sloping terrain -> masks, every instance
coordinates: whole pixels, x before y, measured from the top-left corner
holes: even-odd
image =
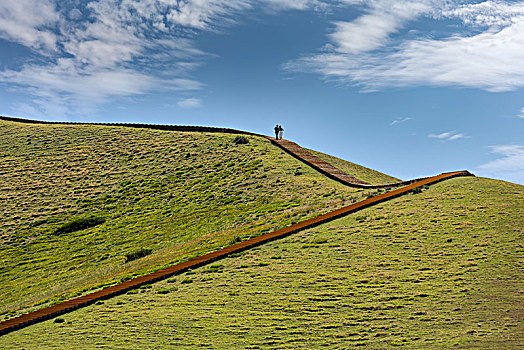
[[[48,321],[2,336],[2,343],[9,348],[63,348],[109,347],[114,348],[319,348],[323,347],[380,349],[398,346],[411,349],[464,348],[521,349],[524,330],[522,236],[524,229],[521,216],[524,205],[524,187],[499,181],[475,178],[457,178],[434,185],[420,193],[405,196],[358,213],[251,250],[239,255],[110,300],[64,315],[65,323]]]
[[[369,183],[375,185],[381,185],[392,184],[400,182],[401,180],[396,178],[379,172],[375,170],[364,167],[341,159],[336,157],[312,150],[307,150],[321,159],[352,176],[356,177],[361,180]]]
[[[249,144],[233,144],[234,134],[180,132],[85,125],[35,125],[0,121],[0,210],[2,218],[0,268],[0,307],[3,319],[93,290],[215,249],[334,209],[366,197],[370,192],[348,188],[324,177],[259,137],[249,136]],[[141,252],[146,256],[133,261]]]

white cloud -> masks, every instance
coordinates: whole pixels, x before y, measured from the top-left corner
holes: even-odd
[[[330,35],[331,43],[325,47],[323,53],[308,56],[285,64],[283,68],[292,71],[306,71],[318,73],[326,78],[361,86],[364,91],[373,91],[393,86],[413,86],[422,85],[445,86],[458,86],[482,89],[493,92],[510,91],[524,86],[524,6],[524,2],[510,3],[489,1],[478,5],[470,5],[458,6],[452,3],[423,1],[415,3],[403,1],[377,0],[370,2],[371,9],[369,14],[365,14],[351,22],[336,22],[334,32]],[[408,22],[421,16],[434,18],[451,17],[461,20],[465,25],[476,25],[476,34],[457,33],[440,39],[432,39],[424,32],[420,38],[391,41],[389,36],[407,25]]]
[[[385,0],[374,2],[369,14],[364,15],[351,22],[340,21],[335,23],[336,28],[330,35],[330,39],[334,43],[336,52],[347,54],[355,54],[373,50],[381,47],[386,44],[389,35],[400,29],[406,21],[416,17],[422,13],[429,11],[430,7],[423,1],[412,2],[410,1],[394,1]]]
[[[262,0],[262,3],[269,6],[274,9],[279,10],[307,10],[312,8],[322,10],[320,9],[325,9],[329,6],[326,2],[317,0]]]
[[[52,51],[56,49],[56,35],[48,28],[57,24],[59,20],[59,16],[53,4],[47,0],[33,1],[35,0],[2,0],[0,3],[0,37],[12,41],[18,42],[26,46],[37,50]]]
[[[390,123],[389,125],[392,126],[397,124],[404,123],[413,119],[414,118],[409,117],[406,117],[402,118],[397,118]]]
[[[443,9],[441,13],[442,16],[453,18],[459,18],[466,24],[471,24],[479,26],[506,26],[510,25],[524,15],[524,3],[509,3],[502,1],[492,1],[490,0],[474,4],[465,4],[457,6],[449,6]]]
[[[524,119],[524,107],[522,107],[520,113],[519,117]]]
[[[445,139],[450,137],[453,133],[451,132],[443,132],[445,133],[437,134],[429,134],[428,137],[432,138]]]
[[[443,40],[415,40],[405,43],[398,52],[385,57],[385,61],[381,62],[375,66],[365,70],[360,74],[369,74],[366,78],[361,80],[367,87],[378,88],[385,85],[399,86],[428,84],[437,86],[450,85],[456,85],[483,89],[495,92],[508,91],[524,86],[524,55],[524,20],[495,33],[487,32],[468,37],[457,36]],[[377,84],[371,79],[378,79]]]
[[[251,6],[250,2],[246,0],[197,0],[189,1],[187,0],[177,1],[177,6],[171,6],[166,16],[167,21],[173,24],[200,29],[205,29],[211,27],[218,17],[223,22],[233,22],[229,14],[252,7]]]
[[[63,14],[58,13],[53,4],[47,0],[23,0],[15,1],[7,0],[0,3],[0,36],[38,50],[45,56],[44,63],[27,63],[17,70],[7,69],[0,71],[0,81],[28,92],[34,96],[32,109],[38,107],[43,112],[52,110],[66,114],[93,111],[95,105],[115,98],[145,94],[155,90],[194,90],[203,86],[189,77],[191,71],[197,67],[202,59],[210,56],[194,47],[191,33],[179,32],[182,24],[168,19],[169,11],[178,6],[176,2],[163,0],[127,1],[92,1],[79,8],[72,8],[65,3],[61,5]],[[219,20],[218,16],[228,16],[228,12],[242,7],[245,1],[212,1],[191,1],[195,13],[201,13],[200,19],[208,24],[213,20]],[[46,25],[56,24],[56,31],[48,31]],[[22,110],[31,111],[26,103]]]
[[[188,98],[186,99],[182,99],[177,102],[178,106],[182,108],[187,109],[198,108],[202,106],[203,102],[201,99],[195,98]]]
[[[436,138],[444,141],[448,141],[460,139],[465,138],[470,138],[470,136],[468,136],[462,133],[457,133],[454,131],[448,131],[450,132],[445,132],[438,134],[429,134],[428,137],[431,138]]]
[[[274,10],[304,10],[324,5],[320,0],[102,0],[66,2],[55,0],[0,0],[0,37],[29,47],[41,54],[43,59],[28,61],[16,70],[7,68],[0,72],[0,81],[34,95],[33,106],[24,105],[22,109],[28,111],[38,107],[42,110],[66,113],[93,110],[95,105],[116,98],[145,94],[157,90],[195,90],[203,85],[190,78],[192,71],[202,64],[204,59],[213,56],[203,52],[195,47],[195,38],[203,31],[217,31],[236,23],[237,16],[242,12],[259,6]],[[197,102],[188,100],[181,105],[194,107]]]
[[[490,147],[491,152],[502,156],[499,158],[479,166],[476,170],[478,174],[483,176],[508,179],[510,181],[521,184],[524,184],[524,145],[498,145]]]

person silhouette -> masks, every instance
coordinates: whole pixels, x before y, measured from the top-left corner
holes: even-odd
[[[279,131],[278,135],[280,140],[282,140],[283,134],[284,129],[283,129],[281,125],[279,125]]]
[[[277,125],[279,124],[275,125],[274,129],[275,135],[275,139],[278,140],[279,129],[279,125]]]

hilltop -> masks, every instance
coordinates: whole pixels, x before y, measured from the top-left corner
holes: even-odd
[[[234,144],[235,135],[219,133],[180,132],[87,125],[60,125],[28,124],[0,121],[0,176],[2,226],[0,230],[1,241],[0,308],[6,318],[130,278],[218,248],[331,210],[366,197],[371,192],[348,188],[319,174],[260,137],[248,136],[249,144]],[[83,223],[93,227],[77,230],[73,228]],[[384,182],[390,178],[382,174]]]

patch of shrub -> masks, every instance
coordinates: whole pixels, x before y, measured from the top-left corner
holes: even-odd
[[[82,230],[102,224],[107,220],[103,217],[97,216],[90,216],[78,218],[66,223],[59,227],[53,233],[57,235],[74,232]]]
[[[233,244],[239,243],[243,241],[241,237],[239,236],[238,236],[234,237],[234,238],[230,240],[228,245],[235,245]]]
[[[140,249],[133,252],[129,253],[125,255],[126,258],[125,263],[144,257],[151,254],[152,253],[152,249],[150,249],[140,248]]]
[[[368,216],[357,216],[359,217],[355,217],[355,220],[360,223],[361,223],[365,221],[366,221],[367,217]]]
[[[132,279],[133,277],[134,276],[127,275],[125,277],[124,275],[121,279],[120,277],[120,283],[122,283]]]
[[[233,139],[233,143],[238,145],[239,144],[245,144],[249,143],[249,140],[244,136],[236,136],[234,140]]]
[[[65,319],[59,317],[54,319],[54,323],[64,323],[65,321]]]
[[[223,271],[223,265],[221,264],[215,264],[217,265],[212,265],[208,268],[202,271],[205,273],[222,273]]]
[[[418,188],[415,188],[411,190],[410,191],[411,194],[417,194],[422,193],[422,188],[420,187],[416,187]]]
[[[46,219],[43,219],[35,221],[29,225],[32,227],[36,227],[39,226],[48,222],[48,220]]]

